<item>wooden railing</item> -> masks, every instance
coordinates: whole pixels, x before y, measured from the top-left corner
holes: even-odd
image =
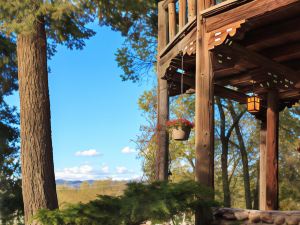
[[[160,31],[164,33],[163,38],[166,38],[165,42],[166,44],[173,40],[177,33],[178,33],[183,29],[186,24],[192,20],[193,20],[196,15],[196,0],[164,0],[166,1],[162,1],[159,5],[159,11]]]
[[[197,1],[201,0],[165,0],[159,2],[158,7],[158,21],[159,25],[158,44],[158,49],[161,51],[176,38],[176,36],[189,26],[187,24],[194,22],[197,14]],[[206,0],[210,6],[207,8],[211,9],[215,7],[220,8],[216,5],[223,5],[227,6],[229,4],[227,2],[235,2],[243,0]]]

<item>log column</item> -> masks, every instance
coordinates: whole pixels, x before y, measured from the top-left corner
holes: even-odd
[[[188,21],[190,22],[196,15],[196,0],[188,0]]]
[[[198,1],[197,14],[197,28],[196,51],[196,92],[195,109],[196,113],[195,120],[196,169],[195,167],[196,177],[196,181],[203,185],[212,189],[214,188],[214,109],[213,72],[211,58],[212,57],[208,47],[209,34],[206,33],[205,26],[205,22],[201,16],[200,12],[209,6],[207,1]],[[211,214],[207,212],[204,212],[200,209],[196,211],[195,224],[198,225],[205,225],[210,224],[211,219]],[[208,198],[213,198],[213,196],[208,196]]]
[[[266,119],[265,119],[261,121],[260,140],[260,159],[259,178],[259,210],[266,210],[266,167],[267,163],[266,159],[266,132],[267,126]]]
[[[170,1],[170,3],[168,5],[169,22],[169,39],[171,40],[175,37],[176,33],[176,8],[175,1],[173,0],[174,1]]]
[[[157,70],[158,86],[158,116],[157,135],[157,139],[158,147],[156,157],[156,179],[163,181],[168,180],[169,153],[169,138],[168,133],[166,129],[166,123],[169,118],[169,104],[168,85],[166,80],[160,79],[164,76],[164,71],[162,71],[159,63],[160,59],[158,56]],[[167,12],[163,7],[163,3],[162,1],[158,3],[158,55],[162,49],[167,45]]]
[[[180,30],[185,26],[186,22],[186,10],[187,6],[186,4],[186,0],[179,0],[179,28]]]
[[[278,133],[279,123],[278,94],[278,90],[270,90],[268,93],[268,98],[267,121],[267,136],[266,141],[267,145],[266,156],[267,157],[266,162],[267,166],[266,167],[266,210],[278,210]]]

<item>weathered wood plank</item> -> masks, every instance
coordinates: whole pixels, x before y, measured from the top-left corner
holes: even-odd
[[[239,6],[227,11],[220,13],[217,14],[213,16],[206,18],[206,28],[207,32],[210,32],[218,29],[229,24],[236,22],[240,20],[246,20],[254,17],[259,16],[274,10],[277,10],[283,7],[290,6],[292,7],[293,2],[294,3],[299,3],[299,1],[297,0],[255,0]]]
[[[214,5],[205,10],[201,11],[201,15],[205,18],[210,17],[214,15],[219,14],[222,12],[227,11],[230,9],[234,8],[253,0],[226,0],[228,1],[224,1],[216,5]]]

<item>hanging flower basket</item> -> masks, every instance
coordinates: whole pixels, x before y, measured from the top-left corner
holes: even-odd
[[[185,119],[179,118],[181,119],[171,120],[166,123],[168,124],[166,124],[169,130],[172,134],[172,139],[175,140],[180,141],[184,141],[189,139],[190,132],[194,125],[193,123]]]

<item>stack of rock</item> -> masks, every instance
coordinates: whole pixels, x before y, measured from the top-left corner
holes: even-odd
[[[247,210],[240,209],[224,208],[214,209],[214,225],[234,225],[238,224],[243,225],[265,225],[269,224],[280,225],[300,225],[300,211],[269,211]]]

